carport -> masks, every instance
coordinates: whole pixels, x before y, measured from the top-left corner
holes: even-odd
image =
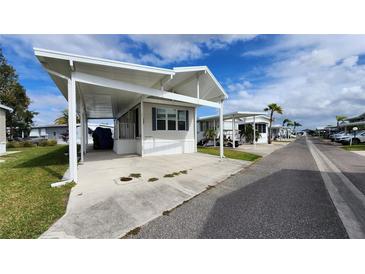
[[[246,118],[250,117],[254,118],[252,124],[254,129],[256,126],[256,116],[260,116],[265,115],[267,114],[263,112],[253,112],[237,111],[235,112],[227,113],[223,115],[223,131],[227,130],[231,130],[232,132],[232,140],[233,148],[235,148],[235,137],[237,129],[236,128],[238,124],[237,123],[243,119]],[[217,121],[219,122],[221,134],[220,133],[220,138],[222,138],[222,132],[220,120],[220,116],[214,115],[210,115],[212,116],[208,116],[200,117],[198,120],[199,123],[212,121],[213,123],[213,128],[216,129],[216,125]],[[256,144],[255,139],[256,141],[256,134],[255,130],[253,131],[254,137],[254,144]],[[220,146],[222,142],[223,141],[220,141]]]
[[[133,148],[141,156],[145,156],[146,152],[145,147],[149,141],[144,133],[147,124],[146,119],[151,120],[144,112],[146,104],[154,104],[191,109],[193,116],[194,151],[191,151],[191,140],[189,148],[183,147],[183,151],[196,152],[197,124],[197,107],[202,106],[212,107],[219,110],[219,121],[221,133],[220,158],[224,157],[223,152],[223,103],[227,95],[217,80],[207,67],[185,67],[169,69],[146,66],[122,62],[53,51],[41,49],[34,49],[35,54],[68,102],[69,126],[69,178],[59,184],[69,181],[78,181],[77,168],[78,159],[76,137],[76,114],[80,116],[81,132],[81,143],[80,160],[84,161],[87,144],[87,127],[88,119],[111,119],[115,120],[114,133],[114,145]],[[139,114],[133,131],[128,131],[130,136],[126,138],[119,133],[125,133],[120,125],[128,127],[128,123],[121,124],[120,119],[138,105]],[[172,147],[171,152],[177,151],[173,144],[180,142],[179,146],[187,140],[175,140],[172,136],[167,145]],[[180,117],[180,112],[176,111],[175,120],[180,130]],[[139,136],[136,136],[136,126],[137,121],[140,127]],[[187,116],[181,116],[187,118],[183,129],[189,129]],[[170,122],[168,114],[166,114],[166,124]],[[154,146],[158,140],[153,139]],[[176,133],[178,129],[176,125]]]

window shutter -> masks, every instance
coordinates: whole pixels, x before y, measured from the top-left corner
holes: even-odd
[[[186,110],[186,131],[190,130],[189,129],[189,112],[190,111]]]
[[[152,109],[152,130],[155,131],[156,131],[156,109],[154,106]]]

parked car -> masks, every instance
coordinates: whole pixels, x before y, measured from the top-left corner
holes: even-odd
[[[341,142],[341,139],[346,136],[349,136],[349,133],[344,132],[340,132],[340,133],[334,135],[333,137],[333,141],[336,142]]]
[[[352,135],[345,136],[341,139],[341,143],[344,144],[349,144],[351,143],[355,145],[357,144],[364,143],[365,141],[365,131],[359,131],[361,132],[357,132],[355,136],[355,134],[350,134]]]

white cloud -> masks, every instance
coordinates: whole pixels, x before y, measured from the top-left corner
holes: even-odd
[[[41,90],[32,90],[28,91],[32,101],[31,109],[40,113],[34,120],[38,124],[52,123],[59,114],[66,106],[66,101],[55,88],[48,88],[51,82],[49,77],[46,72],[42,69],[35,57],[32,48],[36,47],[84,55],[113,59],[122,61],[147,64],[152,65],[165,65],[174,62],[192,61],[209,55],[213,50],[222,49],[235,42],[253,39],[255,35],[133,35],[129,36],[109,35],[0,35],[0,44],[7,50],[6,55],[10,58],[18,73],[21,80],[36,81]]]
[[[142,54],[140,57],[141,61],[149,63],[151,61],[157,65],[161,65],[170,63],[174,63],[199,59],[209,54],[209,52],[218,49],[222,49],[235,42],[240,41],[245,41],[253,39],[256,35],[131,35],[130,38],[134,41],[148,48],[152,53]]]
[[[39,115],[35,116],[34,121],[36,125],[52,124],[56,118],[60,116],[60,114],[63,110],[67,108],[67,102],[63,95],[60,94],[54,87],[49,87],[44,90],[39,90],[35,91],[29,89],[27,93],[31,100],[30,109],[31,110],[39,112]]]
[[[284,37],[271,46],[243,55],[267,56],[265,55],[275,56],[274,62],[263,69],[263,75],[268,80],[258,86],[253,85],[250,89],[243,86],[233,94],[227,104],[226,109],[237,110],[238,108],[244,110],[262,110],[265,105],[274,102],[280,104],[284,109],[285,113],[281,118],[289,118],[300,121],[305,127],[313,127],[321,125],[335,124],[335,115],[341,114],[352,116],[365,112],[365,66],[359,63],[359,55],[365,54],[365,36],[335,36],[331,35],[313,36],[304,35],[298,36],[293,35]],[[235,84],[236,88],[241,84]]]

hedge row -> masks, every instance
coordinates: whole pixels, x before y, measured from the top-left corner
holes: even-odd
[[[7,143],[7,148],[12,148],[29,147],[33,147],[38,145],[39,146],[54,146],[58,143],[57,142],[56,140],[42,140],[37,143],[38,144],[33,143],[30,141],[12,141]]]

